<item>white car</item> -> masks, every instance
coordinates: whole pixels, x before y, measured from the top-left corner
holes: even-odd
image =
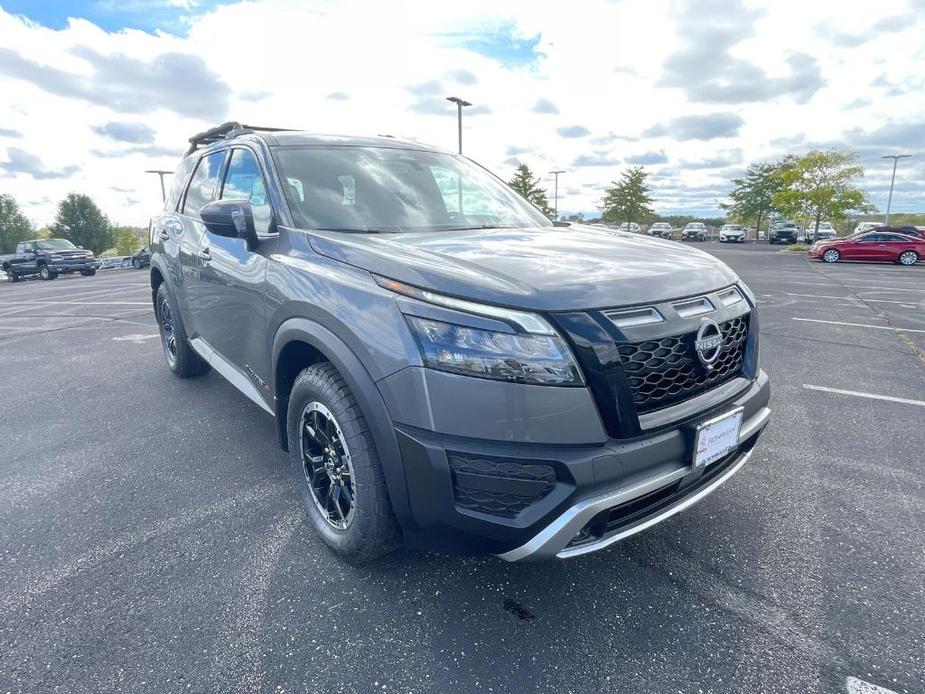
[[[837,231],[830,222],[820,222],[815,234],[815,240],[829,240],[837,238]],[[810,225],[806,231],[807,242],[808,241],[813,239],[813,225]]]
[[[745,229],[741,225],[735,224],[726,224],[721,227],[719,234],[719,240],[721,243],[732,242],[744,243],[746,239]]]
[[[639,224],[634,222],[625,222],[616,227],[617,232],[618,231],[636,233],[640,233],[641,229]]]
[[[671,227],[670,223],[664,222],[656,222],[651,225],[648,230],[648,235],[664,238],[671,238]]]
[[[881,222],[861,222],[856,226],[852,235],[853,235],[873,230],[873,229],[886,225]]]

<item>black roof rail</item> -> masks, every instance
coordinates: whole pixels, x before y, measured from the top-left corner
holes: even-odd
[[[190,146],[186,153],[187,156],[195,151],[199,148],[224,139],[231,139],[240,135],[261,131],[266,132],[291,131],[292,129],[272,127],[266,127],[241,124],[233,121],[229,121],[217,126],[199,133],[189,138]]]

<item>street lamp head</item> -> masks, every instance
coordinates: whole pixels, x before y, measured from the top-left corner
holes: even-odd
[[[554,170],[549,172],[551,174],[557,175],[567,172],[564,170]]]
[[[446,100],[457,104],[458,106],[463,107],[471,106],[472,104],[465,100],[454,96],[446,97]]]
[[[912,156],[913,155],[907,154],[902,154],[898,155],[883,155],[882,158],[885,158],[897,160],[901,158],[908,158]]]

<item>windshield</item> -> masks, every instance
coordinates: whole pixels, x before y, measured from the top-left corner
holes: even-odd
[[[653,230],[654,229],[659,229],[670,228],[670,225],[667,223],[656,223],[652,225]]]
[[[305,146],[275,149],[275,155],[295,224],[303,228],[357,232],[441,231],[476,228],[553,226],[548,219],[519,195],[481,167],[454,155],[405,149],[333,146],[325,147]]]
[[[50,239],[36,242],[36,248],[43,250],[68,250],[77,248],[70,241],[63,239]]]

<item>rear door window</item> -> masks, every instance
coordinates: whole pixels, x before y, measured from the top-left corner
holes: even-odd
[[[212,200],[225,155],[224,150],[207,155],[201,159],[191,180],[183,206],[183,214],[199,219],[199,210],[206,204]]]

